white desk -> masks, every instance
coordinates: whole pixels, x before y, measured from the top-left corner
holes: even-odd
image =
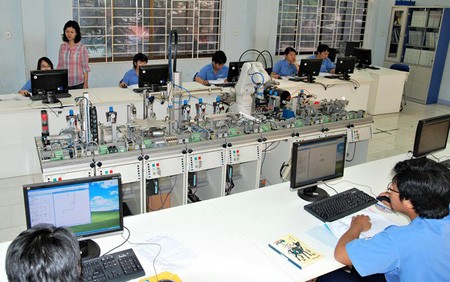
[[[342,267],[333,257],[333,252],[337,239],[324,227],[323,223],[302,209],[306,202],[297,197],[296,193],[289,191],[288,182],[268,187],[164,210],[125,218],[125,226],[131,230],[131,242],[143,242],[150,238],[163,234],[175,239],[193,252],[197,258],[189,267],[175,272],[185,281],[304,281]],[[328,183],[339,192],[354,186],[370,194],[370,188],[376,195],[385,190],[392,177],[391,170],[396,162],[410,158],[405,154],[350,167],[346,169],[343,181],[333,181]],[[269,248],[267,244],[273,240],[288,233],[292,233],[323,254],[323,259],[300,270]],[[104,252],[124,241],[119,235],[96,240]],[[9,242],[0,244],[0,281],[6,281],[4,266],[5,255]],[[401,215],[382,213],[397,224],[408,224],[407,218]],[[150,263],[143,263],[147,276],[153,276],[154,272]],[[436,154],[437,157],[450,155],[450,145],[446,150]],[[131,244],[127,243],[119,249],[131,248]],[[334,193],[330,188],[324,187],[330,194]],[[157,268],[158,272],[165,270]],[[161,249],[164,253],[164,244]]]

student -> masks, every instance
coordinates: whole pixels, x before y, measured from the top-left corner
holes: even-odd
[[[64,25],[63,32],[63,42],[60,47],[59,52],[59,57],[57,69],[68,69],[68,83],[69,89],[79,89],[88,88],[88,73],[90,70],[88,62],[89,62],[88,50],[87,50],[86,46],[81,43],[81,34],[79,24],[75,21],[70,20]]]
[[[37,66],[37,70],[52,70],[53,68],[53,64],[49,58],[45,57],[41,57],[38,61]],[[30,96],[31,90],[32,90],[31,85],[31,79],[29,79],[22,87],[20,91],[18,91],[18,93],[24,96]]]
[[[39,281],[54,282],[67,282],[82,281],[81,274],[80,254],[79,243],[73,233],[66,229],[61,227],[58,228],[52,225],[46,224],[39,224],[34,227],[24,231],[11,243],[7,251],[5,265],[8,281],[13,282]]]
[[[285,58],[277,62],[274,66],[271,75],[271,77],[279,79],[282,76],[291,76],[297,74],[299,70],[299,65],[296,57],[297,53],[295,49],[291,47],[287,47],[284,52]]]
[[[228,76],[228,67],[224,65],[226,64],[227,58],[224,52],[219,50],[214,53],[212,59],[212,63],[205,66],[196,74],[194,80],[204,85],[209,85],[209,80],[213,80],[224,79]]]
[[[450,191],[450,170],[432,160],[424,158],[403,161],[396,164],[393,170],[395,174],[388,188],[388,192],[381,193],[380,195],[389,197],[391,203],[383,202],[394,210],[407,216],[411,221],[407,226],[391,226],[368,240],[358,238],[361,232],[371,229],[370,217],[363,215],[355,216],[352,220],[350,228],[339,240],[335,249],[335,259],[346,265],[353,265],[357,272],[363,276],[371,275],[372,281],[400,281],[448,281],[450,274],[449,262],[450,258],[450,218],[449,213]],[[338,270],[322,277],[317,281],[370,281],[363,278],[356,279],[351,274]],[[377,276],[380,280],[372,280]],[[339,277],[345,280],[335,280]]]
[[[307,58],[311,58],[322,59],[322,63],[321,67],[320,72],[326,72],[334,74],[335,72],[335,64],[328,58],[329,52],[329,46],[325,44],[319,44],[315,53],[316,54],[309,57]]]
[[[120,87],[125,88],[128,86],[138,84],[139,80],[139,70],[140,66],[145,65],[146,65],[148,61],[148,57],[141,53],[139,53],[134,56],[133,61],[133,68],[129,70],[125,73],[123,79],[120,81],[119,85]]]

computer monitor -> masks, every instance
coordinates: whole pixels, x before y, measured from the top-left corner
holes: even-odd
[[[241,61],[239,62],[231,62],[229,63],[229,67],[227,79],[228,82],[237,82],[239,77],[240,71],[242,68],[243,64],[247,62],[248,61]]]
[[[291,159],[291,179],[290,184],[291,190],[296,191],[299,197],[307,201],[316,201],[328,197],[328,194],[322,189],[317,187],[317,185],[327,180],[335,179],[343,176],[346,156],[346,134],[338,135],[301,141],[293,143]]]
[[[345,50],[344,55],[345,57],[352,56],[354,48],[358,48],[362,45],[361,44],[360,42],[356,42],[348,41],[349,42],[345,42]]]
[[[338,57],[336,63],[335,74],[343,76],[342,77],[342,79],[346,80],[350,80],[350,74],[354,72],[354,70],[356,62],[356,58],[354,57]]]
[[[31,228],[38,224],[43,223],[53,224],[58,227],[66,227],[74,233],[79,240],[83,259],[99,256],[100,252],[100,248],[95,242],[89,239],[114,234],[119,234],[123,232],[123,218],[122,195],[121,178],[120,174],[110,174],[108,175],[83,178],[71,180],[24,185],[23,189],[27,228]]]
[[[448,140],[450,125],[450,115],[444,115],[420,120],[419,119],[416,131],[413,152],[413,157],[424,157],[428,154],[441,150],[445,149]]]
[[[306,59],[301,59],[301,63],[300,61],[298,76],[301,77],[306,77],[306,78],[305,82],[312,83],[314,83],[315,78],[313,77],[319,75],[321,66],[322,64],[322,59],[310,58]]]
[[[34,70],[30,71],[30,76],[32,92],[32,96],[42,96],[47,95],[47,92],[52,92],[53,94],[68,93],[68,69],[55,69],[53,70]]]
[[[139,67],[139,87],[142,88],[146,87],[153,88],[153,90],[158,90],[161,86],[165,86],[169,79],[169,69],[168,64],[161,64],[157,65],[144,65]]]
[[[371,65],[371,49],[358,48],[354,48],[353,52],[353,56],[357,58],[357,68],[365,68],[365,66],[367,66]]]

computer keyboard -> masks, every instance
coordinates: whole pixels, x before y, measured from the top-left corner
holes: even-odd
[[[83,281],[87,282],[88,281],[126,281],[140,277],[145,276],[145,272],[142,267],[133,250],[131,248],[126,250],[122,251],[91,259],[82,262],[82,273]]]
[[[323,77],[326,77],[324,78],[331,79],[338,79],[342,76],[338,75],[327,75]]]
[[[366,68],[374,70],[380,70],[380,68],[379,67],[368,65],[370,66],[365,66],[365,68]]]
[[[304,206],[305,210],[324,222],[330,222],[339,219],[363,209],[377,203],[376,199],[362,191],[356,188],[352,188],[352,189],[339,193],[329,197]]]
[[[288,80],[290,81],[301,82],[305,80],[305,77],[290,77]]]
[[[53,94],[56,99],[64,98],[68,98],[72,96],[71,95],[70,93],[55,93],[57,94]],[[43,99],[46,98],[46,95],[34,95],[29,97],[33,101],[45,100]]]
[[[237,84],[233,82],[227,82],[225,83],[215,83],[212,85],[219,87],[233,87]]]
[[[446,160],[439,162],[450,170],[450,159],[448,159]]]

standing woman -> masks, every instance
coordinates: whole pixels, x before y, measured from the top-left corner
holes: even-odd
[[[70,20],[64,25],[63,34],[63,42],[60,47],[59,54],[58,69],[68,69],[68,81],[69,89],[79,89],[88,88],[88,73],[90,70],[88,63],[89,59],[87,48],[81,42],[81,34],[79,24],[75,21]]]

